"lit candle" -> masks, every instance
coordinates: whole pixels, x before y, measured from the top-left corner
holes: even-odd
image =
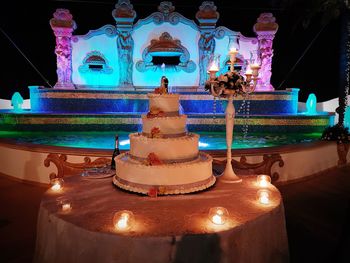
[[[229,52],[231,56],[232,55],[236,55],[238,52],[238,51],[235,47],[231,47]]]
[[[250,64],[250,68],[252,69],[252,74],[254,77],[255,78],[257,77],[259,73],[260,65],[256,63],[252,63],[254,64]]]
[[[210,68],[209,67],[210,80],[214,80],[216,76],[216,74],[219,70],[218,66],[213,62]]]
[[[257,196],[258,194],[258,199],[259,203],[265,205],[269,204],[270,200],[270,192],[267,190],[259,190]]]
[[[231,47],[230,52],[229,50],[230,57],[230,61],[231,65],[230,68],[230,72],[233,72],[234,70],[234,66],[236,54],[238,53],[237,49],[235,47]]]
[[[251,81],[251,77],[253,73],[252,70],[248,69],[248,71],[247,69],[245,73],[246,77],[246,81],[249,83]]]
[[[270,186],[271,182],[271,177],[267,175],[258,175],[257,178],[257,182],[259,187],[266,187]]]
[[[54,185],[52,185],[51,189],[55,191],[57,191],[61,189],[61,185],[57,182],[58,183],[54,183]]]
[[[257,63],[252,63],[251,65],[250,63],[250,67],[253,71],[255,69],[259,69],[260,67],[261,66]]]
[[[64,182],[62,178],[54,178],[50,180],[51,188],[54,191],[60,191],[63,187],[63,182]]]
[[[71,210],[72,208],[71,204],[69,203],[63,203],[62,206],[62,211],[67,212]]]
[[[211,222],[217,225],[223,225],[227,221],[229,213],[228,212],[226,208],[222,207],[212,207],[214,208],[210,208],[208,215],[209,215],[209,220],[210,218]]]
[[[252,75],[253,71],[249,69],[247,71],[246,69],[245,75]]]
[[[130,229],[132,226],[134,221],[134,217],[132,212],[127,210],[116,212],[113,218],[113,223],[116,230],[123,231]]]
[[[215,224],[222,225],[223,223],[222,217],[219,215],[214,215],[212,218],[212,222]]]
[[[211,71],[214,72],[218,72],[219,71],[218,66],[214,63],[213,62],[209,70],[210,73]]]
[[[120,229],[124,229],[127,228],[128,224],[128,216],[127,214],[123,214],[121,218],[117,221],[117,223],[116,227]]]

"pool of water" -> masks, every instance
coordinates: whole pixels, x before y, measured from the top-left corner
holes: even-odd
[[[115,132],[16,132],[0,131],[0,138],[10,138],[20,142],[30,143],[43,145],[60,146],[80,148],[109,149],[114,149],[114,142]],[[245,137],[241,134],[234,134],[233,149],[243,149],[268,147],[316,141],[321,138],[321,133],[297,133],[275,134],[253,133],[249,134]],[[219,150],[226,149],[226,144],[225,133],[219,132],[204,132],[206,133],[197,132],[200,135],[199,150]],[[128,150],[130,146],[128,136],[129,132],[123,132],[118,132],[120,145],[120,150]]]

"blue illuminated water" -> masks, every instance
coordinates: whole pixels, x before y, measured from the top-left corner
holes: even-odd
[[[18,142],[30,143],[44,145],[61,146],[79,148],[108,149],[114,149],[114,142],[115,132],[32,132],[7,132],[2,131],[0,134],[0,138],[7,138],[14,139]],[[321,135],[320,133],[300,133],[296,134],[292,133],[280,134],[275,134],[251,133],[245,138],[240,134],[235,134],[232,148],[236,149],[259,148],[302,143],[316,141],[320,139]],[[226,149],[226,144],[225,133],[217,132],[208,132],[204,133],[198,132],[200,136],[199,149],[202,150],[219,150]],[[128,136],[130,132],[118,132],[120,145],[120,150],[128,150],[130,146]]]

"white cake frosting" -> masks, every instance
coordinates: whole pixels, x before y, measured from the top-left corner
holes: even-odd
[[[153,94],[147,94],[147,95],[149,99],[149,110],[154,109],[158,109],[166,113],[178,113],[179,109],[179,94],[155,94],[151,93]]]
[[[197,158],[199,153],[198,147],[199,135],[195,134],[189,134],[181,137],[171,138],[149,138],[138,133],[134,133],[129,135],[130,141],[130,154],[131,156],[141,160],[143,159],[147,159],[148,155],[153,152],[162,160],[169,162],[175,162],[192,160]]]
[[[116,157],[116,171],[117,177],[114,178],[113,182],[123,189],[135,192],[147,194],[150,188],[155,187],[164,189],[162,194],[178,194],[199,191],[209,187],[215,183],[215,178],[212,174],[212,160],[211,156],[203,153],[201,153],[197,159],[190,162],[171,164],[167,164],[152,166],[146,165],[132,159],[129,155],[124,153]]]
[[[216,179],[212,174],[212,156],[199,152],[198,148],[199,138],[198,134],[187,133],[186,128],[187,115],[179,115],[179,94],[148,94],[150,105],[150,113],[142,115],[142,133],[134,133],[129,135],[130,141],[130,151],[120,155],[115,158],[116,164],[116,174],[113,179],[113,183],[120,188],[130,191],[145,194],[150,194],[150,191],[156,191],[158,195],[177,194],[184,194],[203,190],[211,186],[215,183]]]
[[[167,135],[179,136],[183,136],[185,134],[186,130],[186,123],[187,117],[186,115],[182,115],[169,117],[161,117],[147,118],[147,116],[146,115],[142,115],[142,132],[146,134],[151,134],[152,129],[156,127],[160,129],[161,133]]]

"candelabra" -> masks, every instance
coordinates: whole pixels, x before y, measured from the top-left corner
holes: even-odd
[[[235,113],[235,108],[233,103],[233,99],[235,95],[242,94],[246,94],[254,92],[257,83],[260,65],[254,64],[249,65],[250,69],[245,72],[245,78],[235,71],[234,68],[235,58],[238,51],[232,48],[229,53],[230,55],[230,71],[226,75],[232,76],[236,74],[236,82],[229,88],[222,84],[222,80],[230,81],[226,77],[222,77],[220,81],[216,79],[216,74],[219,70],[218,66],[214,62],[210,67],[209,71],[210,81],[209,79],[210,87],[210,92],[213,96],[218,97],[227,97],[228,102],[225,113],[226,131],[227,156],[227,160],[225,169],[223,173],[220,177],[221,181],[229,183],[241,182],[242,180],[237,176],[233,170],[231,162],[232,158],[232,152],[231,152],[233,137],[233,133]]]

